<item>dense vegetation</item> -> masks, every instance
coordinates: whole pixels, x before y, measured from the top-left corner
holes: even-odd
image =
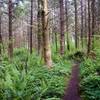
[[[86,59],[81,65],[81,84],[80,82],[81,85],[82,97],[86,98],[84,99],[87,100],[99,100],[100,98],[100,62],[99,64],[100,58],[100,54],[98,59],[97,57],[96,60],[90,59]]]
[[[14,57],[13,61],[9,61],[6,55],[4,55],[2,62],[0,65],[0,100],[4,100],[8,99],[13,100],[31,100],[29,99],[41,100],[45,99],[46,100],[59,100],[63,97],[65,88],[67,84],[66,83],[69,79],[70,72],[70,68],[71,66],[70,61],[68,61],[64,59],[59,56],[53,55],[54,61],[53,66],[49,71],[47,67],[42,64],[41,57],[39,57],[35,54],[29,55],[27,51],[26,50],[22,48],[23,49],[16,49],[14,52]]]
[[[82,63],[81,62],[80,71],[80,83],[82,98],[85,98],[82,100],[100,100],[100,47],[98,41],[94,42],[96,43],[95,45],[96,47],[94,51],[92,52],[91,53],[87,59],[86,57]]]
[[[72,64],[70,64],[74,61],[77,61],[81,63],[80,66],[80,89],[81,97],[85,99],[82,100],[99,100],[100,98],[100,62],[99,64],[100,58],[100,48],[95,48],[95,50],[90,53],[88,57],[87,58],[86,54],[78,50],[79,51],[70,52],[64,56],[62,57],[59,55],[53,54],[52,57],[54,62],[52,68],[49,69],[45,66],[44,65],[43,61],[40,56],[36,56],[38,55],[34,52],[31,56],[26,49],[22,48],[19,49],[15,49],[14,52],[14,57],[12,61],[10,61],[6,54],[2,54],[2,61],[0,65],[0,100],[8,100],[6,99],[15,100],[28,100],[36,98],[34,99],[37,100],[61,100],[62,97],[63,99],[64,94],[64,90],[65,90],[68,82],[70,78],[71,68]],[[98,45],[98,43],[95,44]]]

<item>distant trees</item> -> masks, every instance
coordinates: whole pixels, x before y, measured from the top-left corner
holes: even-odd
[[[1,13],[0,16],[0,45],[1,43],[6,41],[4,37],[5,37],[9,40],[8,45],[8,54],[11,59],[13,56],[13,48],[18,46],[14,46],[15,42],[15,45],[19,45],[18,47],[24,46],[27,47],[27,43],[29,40],[29,50],[31,55],[32,51],[33,46],[37,51],[39,56],[42,56],[46,65],[49,67],[53,66],[52,65],[51,50],[52,49],[50,45],[58,52],[58,48],[61,55],[62,55],[66,52],[66,48],[67,46],[67,50],[72,50],[72,46],[70,41],[74,40],[76,40],[72,42],[75,44],[75,49],[80,48],[80,44],[81,42],[81,47],[85,47],[85,43],[87,42],[87,52],[88,54],[91,50],[93,46],[93,40],[92,38],[97,30],[96,29],[98,28],[98,35],[99,33],[99,25],[100,13],[99,15],[100,7],[100,1],[98,0],[56,0],[52,1],[44,0],[36,0],[38,1],[32,0],[13,0],[8,0],[8,2],[4,1],[0,2],[1,3],[5,3],[4,6],[4,10],[3,8],[4,13],[2,18],[1,20]],[[1,31],[1,25],[7,28],[2,28],[2,34]],[[1,44],[0,46],[0,54],[1,52]],[[4,34],[8,33],[8,36]],[[85,37],[87,41],[84,41]],[[25,27],[28,28],[28,29],[23,28]],[[26,34],[25,36],[22,34]],[[16,35],[18,35],[17,37],[16,39]],[[20,37],[21,35],[21,38],[17,38]],[[15,41],[20,42],[18,43]],[[35,33],[37,34],[32,34]],[[26,35],[29,34],[28,36]],[[49,42],[52,41],[54,42]],[[2,23],[1,22],[2,19]],[[97,28],[96,27],[97,24]]]

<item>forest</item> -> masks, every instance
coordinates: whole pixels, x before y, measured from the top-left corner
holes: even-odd
[[[100,100],[100,0],[0,0],[0,100]]]

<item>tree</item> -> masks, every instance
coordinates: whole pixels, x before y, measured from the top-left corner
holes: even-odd
[[[58,41],[58,37],[57,37],[57,31],[56,31],[57,30],[56,24],[57,22],[55,21],[55,17],[56,17],[56,2],[54,2],[54,4],[55,6],[54,6],[54,19],[53,19],[53,22],[55,22],[53,23],[54,24],[54,33],[55,33],[55,46],[56,46],[56,54],[58,52],[58,42],[57,41]],[[54,23],[55,23],[55,24]]]
[[[70,50],[69,39],[69,31],[68,30],[69,26],[68,23],[69,25],[68,21],[69,23],[68,14],[68,0],[65,0],[65,6],[66,18],[66,26],[67,38],[67,50]]]
[[[1,28],[1,23],[2,25],[1,18],[1,14],[0,17],[0,55],[2,52],[2,39]]]
[[[33,0],[31,0],[31,11],[30,24],[30,55],[32,52],[32,39],[33,27]]]
[[[95,5],[95,0],[92,0],[91,6],[92,16],[92,50],[94,47],[94,40],[95,28],[96,24],[95,19],[95,10],[96,12]]]
[[[85,5],[84,9],[85,7],[84,12],[84,21],[85,19],[84,26],[84,31],[86,38],[86,44],[87,42],[87,4],[86,0],[85,1]]]
[[[91,22],[90,9],[90,0],[88,0],[88,45],[87,50],[87,54],[89,54],[91,49],[91,28],[90,24]]]
[[[83,49],[83,0],[81,0],[81,45]]]
[[[78,36],[77,31],[78,33],[77,24],[78,24],[77,21],[77,0],[74,0],[74,4],[75,12],[75,48],[78,48]]]
[[[100,32],[100,0],[97,0],[97,18],[98,28],[98,32]]]
[[[42,13],[42,29],[43,43],[43,57],[46,65],[50,68],[52,65],[51,52],[50,42],[49,37],[48,24],[48,14],[49,16],[48,7],[48,0],[42,0],[41,4],[42,2],[42,11],[41,9]]]
[[[12,28],[12,14],[13,8],[12,10],[13,7],[12,0],[9,0],[8,7],[9,13],[8,11],[9,23],[9,40],[8,53],[10,58],[14,57],[13,56],[13,41]]]
[[[41,33],[42,26],[41,25],[42,21],[41,17],[42,19],[42,11],[41,13],[42,7],[41,9],[42,5],[42,1],[40,0],[38,0],[38,13],[37,17],[38,21],[38,33],[37,37],[38,43],[38,54],[41,54],[42,52],[42,41],[43,43],[42,38],[42,31]]]
[[[2,15],[1,6],[2,2],[0,2],[0,56],[2,52],[2,38],[1,29],[2,19]]]
[[[59,0],[60,8],[60,54],[63,55],[64,55],[65,49],[65,40],[64,27],[64,9],[63,0]]]

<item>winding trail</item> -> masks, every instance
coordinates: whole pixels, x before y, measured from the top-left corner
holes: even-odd
[[[72,70],[71,79],[70,79],[68,87],[65,92],[65,96],[64,96],[63,100],[82,100],[80,99],[79,90],[79,64],[74,64],[72,68]]]

